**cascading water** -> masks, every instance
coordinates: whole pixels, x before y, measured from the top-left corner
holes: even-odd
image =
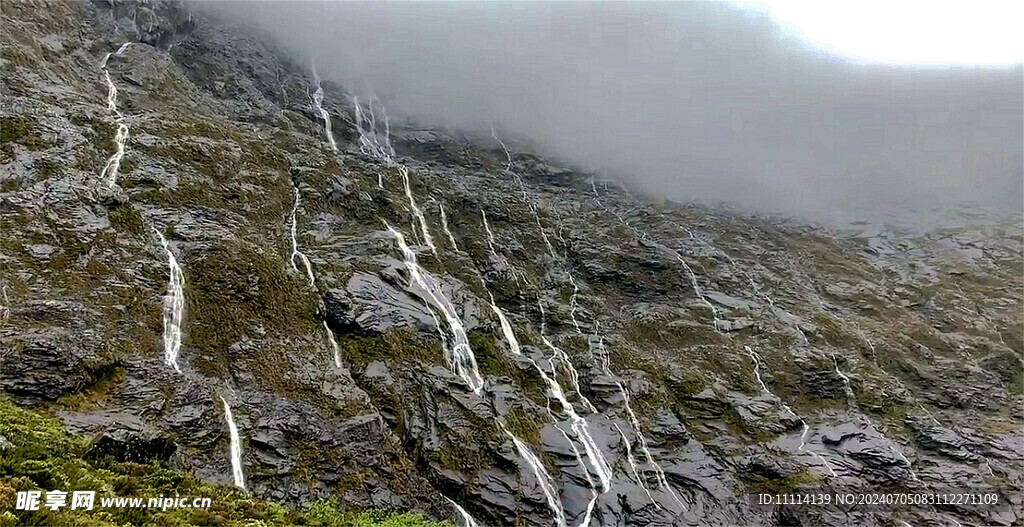
[[[540,233],[543,241],[553,259],[557,259],[557,256],[544,228],[540,220],[537,209],[530,198],[527,192],[526,187],[520,175],[512,170],[513,163],[511,154],[504,142],[497,136],[492,125],[491,130],[492,136],[500,145],[506,155],[507,161],[505,172],[513,176],[516,180],[523,194],[523,198],[531,212]]]
[[[504,424],[501,425],[505,432],[513,442],[520,456],[525,460],[532,470],[539,483],[541,488],[554,515],[557,527],[566,527],[566,520],[564,510],[550,476],[543,464],[529,448],[526,444],[507,430]]]
[[[527,358],[548,387],[548,394],[559,402],[560,411],[568,417],[573,435],[583,447],[591,468],[588,469],[574,443],[560,426],[554,425],[567,439],[592,488],[593,495],[581,526],[585,526],[589,524],[593,508],[600,493],[590,477],[591,469],[598,477],[601,483],[601,493],[610,490],[612,482],[612,470],[596,442],[588,431],[586,420],[577,413],[557,379],[559,363],[570,372],[570,377],[586,408],[593,410],[593,406],[580,392],[578,384],[578,374],[568,357],[541,334],[543,341],[548,348],[554,352],[548,360],[551,370],[550,376],[533,358]],[[493,296],[488,292],[490,299],[490,307],[498,319],[503,335],[513,355],[522,356],[520,345],[507,318],[499,307],[495,304]],[[497,259],[504,260],[497,252],[493,234],[488,225],[485,212],[481,210],[483,224],[487,233],[489,246],[493,256]],[[552,417],[553,421],[557,421],[549,406],[547,411]],[[543,314],[543,307],[538,293],[538,304]],[[481,276],[481,281],[486,290],[486,284]]]
[[[173,367],[175,371],[181,371],[177,363],[177,359],[182,341],[182,327],[184,316],[184,281],[183,274],[171,249],[168,242],[160,231],[154,228],[167,255],[170,275],[167,293],[164,298],[163,315],[163,335],[165,363]]]
[[[823,299],[818,293],[812,280],[802,271],[801,274],[806,284],[810,284],[807,288],[815,304],[820,312],[833,319],[840,328],[847,330],[846,322],[829,309]],[[859,408],[850,378],[839,367],[837,354],[834,350],[831,355],[834,371],[842,380],[847,403],[852,408]],[[911,477],[915,481],[919,481],[910,461],[902,452],[890,444],[889,448],[895,458],[903,462],[907,467]],[[857,333],[868,343],[874,357],[875,348],[857,325]],[[884,437],[884,433],[861,411],[863,417],[869,425],[873,427]],[[785,256],[791,268],[800,269],[790,257]]]
[[[311,263],[307,256],[298,248],[297,233],[297,215],[300,204],[300,192],[298,186],[294,185],[294,196],[293,207],[291,211],[290,235],[292,247],[290,262],[294,271],[298,272],[302,272],[296,262],[297,259],[302,265],[311,288],[316,289],[315,282],[315,276],[312,269]],[[332,331],[329,327],[325,319],[323,324],[336,367],[341,368],[341,351]]]
[[[434,308],[440,310],[446,322],[448,330],[445,340],[450,341],[449,362],[454,371],[478,396],[482,393],[483,381],[478,369],[475,356],[469,344],[461,321],[454,307],[443,294],[433,277],[418,265],[415,254],[407,245],[402,234],[384,222],[384,226],[395,238],[403,254],[405,263],[410,275],[410,280],[426,294],[428,303]],[[528,465],[539,483],[558,526],[565,527],[565,513],[550,476],[543,464],[524,442],[511,433],[502,419],[498,418],[497,423],[501,429],[513,442],[520,456]]]
[[[638,421],[630,405],[628,392],[611,370],[606,354],[601,362],[603,372],[614,381],[621,395],[634,432],[640,443],[648,462],[655,472],[659,485],[684,509],[685,505],[668,483],[663,470],[650,453]],[[515,177],[523,193],[523,197],[534,216],[539,229],[551,256],[557,261],[557,257],[540,222],[539,217],[523,181],[512,169],[512,156],[505,144],[499,139],[492,128],[492,136],[501,146],[507,158],[505,171]],[[557,371],[553,360],[560,359],[570,372],[570,379],[585,406],[596,414],[595,409],[580,391],[576,370],[566,356],[545,337],[544,342],[555,353],[551,362],[553,372]],[[613,422],[613,426],[618,430],[626,448],[627,458],[635,478],[648,495],[652,502],[660,508],[661,506],[652,496],[633,455],[631,443],[618,425]],[[584,335],[575,316],[577,306],[576,297],[579,289],[571,273],[567,273],[574,290],[570,299],[570,317],[578,335]],[[493,234],[487,221],[485,212],[481,211],[483,223],[488,236],[488,244],[492,254],[498,258],[495,248]],[[542,314],[542,338],[544,324],[543,319],[544,308],[538,297],[538,305]],[[611,472],[610,468],[606,474],[608,478],[605,489],[609,488],[611,483]],[[594,504],[593,499],[588,510],[587,521],[590,511]],[[560,387],[558,392],[564,394]],[[601,455],[599,449],[596,454]],[[563,238],[562,243],[566,246]]]
[[[442,496],[446,501],[453,506],[460,515],[464,522],[464,527],[480,527],[480,525],[465,509],[449,498]]]
[[[300,193],[297,185],[293,186],[294,192],[294,196],[293,207],[291,213],[291,220],[290,231],[292,250],[290,260],[293,271],[301,272],[296,264],[296,258],[304,267],[305,273],[311,286],[315,286],[315,278],[312,270],[311,263],[304,253],[299,250],[297,239],[297,213],[300,203]]]
[[[341,351],[332,331],[329,327],[326,320],[324,320],[323,324],[328,340],[329,345],[332,351],[334,360],[336,367],[340,368],[342,367],[341,358]]]
[[[499,257],[495,248],[494,237],[489,225],[485,211],[481,208],[481,215],[484,228],[488,238],[487,239],[489,248],[492,255],[497,261],[502,261],[502,258]]]
[[[329,113],[324,109],[322,105],[324,98],[324,92],[321,85],[321,80],[317,74],[314,62],[312,67],[312,71],[316,85],[316,89],[312,97],[313,104],[316,111],[323,121],[326,135],[331,148],[336,154],[338,151],[338,147],[333,135],[331,119]]]
[[[118,110],[116,105],[117,89],[113,83],[107,68],[107,63],[112,55],[117,56],[122,55],[131,43],[126,41],[114,54],[107,53],[101,63],[101,67],[108,89],[107,104],[108,110],[114,114],[117,127],[114,139],[115,151],[108,159],[101,173],[101,177],[111,188],[115,185],[121,162],[125,154],[125,147],[128,137],[129,128],[122,122],[123,116]]]
[[[224,407],[225,417],[228,425],[230,440],[229,455],[232,468],[232,474],[234,485],[242,490],[246,490],[241,458],[241,446],[238,431],[232,416],[231,408],[225,398],[221,395],[221,399]]]
[[[483,379],[479,372],[475,356],[470,346],[462,323],[455,309],[441,291],[433,277],[418,265],[415,252],[407,246],[403,235],[384,221],[384,226],[395,238],[403,254],[406,267],[410,275],[410,280],[426,294],[432,307],[440,310],[446,322],[448,329],[446,340],[450,341],[451,347],[449,359],[452,367],[455,372],[476,394],[480,394],[483,384]]]
[[[676,503],[685,509],[686,505],[668,482],[664,470],[655,460],[649,449],[646,439],[641,432],[640,424],[630,404],[629,394],[618,378],[611,374],[610,363],[610,357],[603,345],[603,338],[599,338],[598,344],[600,351],[602,367],[606,375],[613,379],[620,393],[624,399],[624,406],[631,425],[639,442],[641,450],[647,462],[653,470],[660,488],[671,496]],[[655,505],[662,506],[656,502]]]
[[[452,233],[449,228],[446,214],[442,203],[439,200],[438,203],[442,225],[442,227],[448,239],[452,246],[452,250],[457,251],[459,250],[455,239]]]
[[[716,331],[720,331],[720,321],[718,317],[718,311],[710,301],[706,298],[695,274],[693,270],[679,252],[658,242],[649,234],[637,228],[632,225],[616,211],[611,210],[600,201],[600,197],[596,187],[595,179],[591,179],[591,185],[594,196],[593,200],[603,210],[614,215],[620,223],[632,232],[640,239],[649,241],[654,244],[660,249],[670,253],[683,267],[687,274],[696,297],[709,308],[712,318],[713,326]]]
[[[551,376],[531,358],[528,359],[548,387],[548,393],[559,402],[562,411],[570,420],[570,427],[575,437],[583,446],[591,466],[601,482],[603,491],[607,492],[611,487],[612,479],[611,469],[596,442],[588,431],[586,420],[578,414],[573,406],[568,400],[566,393],[556,378],[557,374],[556,361],[559,361],[572,371],[575,378],[575,370],[569,362],[567,357],[546,338],[542,334],[542,339],[545,345],[555,352],[549,360],[552,372]],[[492,296],[490,307],[497,317],[503,334],[510,347],[510,351],[517,356],[522,356],[520,345],[506,316],[494,302]]]
[[[383,106],[381,106],[384,122],[384,133],[379,132],[374,106],[375,98],[371,97],[367,107],[369,114],[362,107],[357,97],[353,97],[354,111],[357,130],[359,136],[360,152],[382,161],[389,165],[394,164],[395,152],[390,142],[390,123]],[[383,188],[382,174],[378,171],[378,187]]]
[[[398,170],[402,178],[405,195],[408,198],[411,210],[418,222],[426,244],[434,255],[437,256],[437,250],[433,242],[424,216],[422,212],[419,208],[412,193],[409,179],[408,170],[404,165],[398,164]]]
[[[771,297],[762,291],[749,273],[732,258],[729,254],[703,239],[694,235],[691,230],[668,219],[669,224],[687,233],[688,237],[707,248],[715,254],[722,256],[732,268],[744,276],[751,288],[752,298],[762,297],[774,314],[777,308]],[[856,400],[849,377],[840,370],[837,355],[834,351],[831,356],[835,372],[843,381],[845,395],[849,404],[853,407],[857,406]],[[763,391],[777,399],[775,395],[767,389],[759,374],[760,357],[748,347],[744,346],[754,362],[754,374]],[[841,327],[845,326],[844,322],[837,316],[826,308],[822,300],[815,291],[811,291],[814,296],[821,311],[835,320]],[[801,451],[805,444],[805,439],[808,432],[808,427],[805,421],[794,413],[789,407],[783,404],[783,408],[801,422],[803,428],[801,436]],[[804,344],[809,342],[806,334],[793,317],[784,317],[790,322],[786,323],[801,335]],[[857,333],[867,344],[871,350],[873,359],[877,364],[876,352],[874,346],[858,325]],[[902,452],[890,445],[889,447],[894,457],[904,462],[909,469],[912,465]],[[831,474],[836,474],[818,453],[810,452],[828,468]],[[910,475],[913,480],[918,481],[916,474],[910,469]],[[864,419],[872,426],[871,420],[864,415]],[[798,268],[791,260],[791,268]]]

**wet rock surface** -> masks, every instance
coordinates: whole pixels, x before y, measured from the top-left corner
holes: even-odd
[[[230,402],[242,442],[244,472],[254,494],[295,505],[333,496],[346,506],[416,509],[435,517],[456,517],[444,497],[463,505],[482,525],[551,525],[556,518],[538,478],[499,423],[525,441],[548,471],[568,524],[621,525],[769,525],[1018,524],[1024,516],[1019,490],[1024,483],[1021,226],[1011,222],[909,236],[895,232],[839,233],[641,197],[614,183],[517,149],[510,137],[512,178],[505,153],[494,140],[395,124],[392,137],[435,245],[433,252],[411,211],[398,169],[360,152],[351,98],[340,85],[323,85],[339,151],[332,152],[310,98],[311,73],[267,42],[171,2],[5,5],[2,180],[0,388],[19,403],[52,410],[69,428],[93,438],[92,454],[126,460],[164,460],[210,481],[230,484],[229,435],[221,397]],[[770,507],[755,505],[750,494],[805,492],[993,492],[1000,496],[998,506]],[[473,392],[450,366],[453,343],[428,292],[416,285],[382,219],[404,232],[413,252],[456,311],[485,382]],[[185,310],[179,373],[164,362],[163,317],[169,262],[154,229],[164,234],[184,273]],[[125,42],[133,43],[106,63],[129,134],[117,184],[107,187],[99,173],[114,150],[115,123],[100,62]],[[546,379],[556,380],[612,472],[607,489]],[[491,307],[501,308],[520,343],[516,355]],[[293,252],[290,225],[295,220],[296,244],[311,261],[312,284]],[[340,368],[326,330],[338,344]],[[302,204],[291,213],[296,187]]]

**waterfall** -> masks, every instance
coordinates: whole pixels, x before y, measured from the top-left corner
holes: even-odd
[[[297,215],[300,204],[300,193],[298,185],[293,185],[294,195],[293,207],[290,214],[291,221],[289,230],[290,234],[292,249],[290,260],[291,265],[294,271],[298,272],[302,272],[296,263],[296,259],[301,263],[310,287],[316,290],[315,281],[315,277],[309,258],[298,248],[297,233]],[[323,325],[333,357],[336,367],[342,368],[340,348],[325,319]]]
[[[232,469],[232,473],[234,485],[242,490],[246,490],[241,458],[241,448],[239,436],[237,428],[234,422],[230,406],[222,395],[221,399],[224,406],[225,418],[228,424],[230,439],[230,445],[229,452]]]
[[[298,249],[297,236],[297,213],[300,202],[300,193],[297,185],[293,185],[294,193],[294,198],[293,207],[291,213],[291,220],[290,231],[292,250],[290,261],[294,271],[299,272],[299,269],[295,262],[297,258],[304,267],[306,275],[311,286],[315,286],[315,280],[310,261],[303,252]]]
[[[687,507],[668,482],[663,469],[656,461],[651,453],[639,422],[630,404],[630,399],[628,391],[618,378],[611,372],[609,355],[603,346],[603,337],[598,337],[598,347],[600,351],[600,361],[604,373],[610,377],[614,382],[623,398],[625,410],[634,433],[647,462],[655,473],[655,477],[661,489],[670,495],[676,503],[685,508]],[[629,461],[633,466],[634,473],[641,485],[645,485],[636,470],[635,462],[632,458],[631,449],[627,440],[627,452],[630,457]],[[657,506],[662,507],[658,503],[654,502]]]
[[[411,281],[425,293],[430,304],[435,308],[439,309],[444,317],[448,328],[447,340],[452,344],[450,355],[450,362],[455,372],[476,394],[480,394],[483,384],[483,380],[479,372],[475,356],[470,346],[462,323],[454,307],[441,291],[433,277],[418,265],[415,253],[408,247],[402,234],[384,222],[384,226],[395,238],[403,254],[406,267],[410,274]]]
[[[491,253],[497,261],[502,261],[503,259],[499,257],[495,249],[494,237],[487,220],[486,213],[482,208],[481,213],[483,225],[485,229],[488,239],[488,243]]]
[[[404,165],[398,164],[398,171],[402,177],[405,194],[409,201],[411,210],[418,221],[419,225],[424,237],[424,241],[436,258],[437,250],[432,240],[425,218],[423,214],[417,205],[412,193],[408,174],[408,170]]]
[[[450,365],[458,376],[479,396],[482,390],[483,380],[478,370],[475,356],[469,344],[462,324],[454,307],[441,291],[433,277],[418,265],[415,254],[407,245],[402,234],[384,222],[384,226],[395,238],[404,256],[404,260],[412,282],[426,294],[428,304],[441,311],[448,328],[447,339],[453,344],[450,356]],[[566,527],[564,510],[550,476],[540,460],[523,441],[510,432],[500,417],[497,421],[498,426],[513,442],[520,456],[527,464],[537,479],[559,527]]]
[[[537,209],[533,203],[529,198],[524,182],[517,172],[512,171],[513,160],[510,152],[504,143],[496,134],[492,125],[491,130],[492,137],[498,142],[506,156],[507,162],[505,172],[513,176],[516,180],[523,194],[523,198],[531,212],[540,233],[543,241],[553,259],[557,259],[557,256],[544,228],[540,221]]]
[[[338,152],[337,144],[333,136],[331,120],[329,113],[322,107],[324,96],[324,92],[321,85],[321,81],[316,71],[315,62],[312,67],[312,70],[316,85],[316,89],[312,97],[313,104],[316,111],[323,121],[326,135],[332,150],[336,153]]]
[[[452,249],[457,252],[459,251],[454,237],[448,226],[447,217],[442,203],[438,201],[439,210],[443,229],[448,239],[452,245]]]
[[[354,111],[357,130],[359,137],[360,151],[364,154],[384,162],[388,165],[394,164],[395,152],[390,142],[390,124],[386,113],[381,105],[384,122],[384,130],[382,135],[379,131],[374,106],[375,98],[371,97],[367,107],[368,115],[359,102],[358,97],[353,97]],[[378,187],[383,188],[382,174],[378,171]]]
[[[323,324],[328,340],[329,345],[333,353],[334,360],[336,367],[340,368],[342,367],[341,360],[341,355],[340,348],[333,334],[328,325],[326,320],[324,320]]]
[[[650,453],[639,423],[630,405],[628,392],[611,370],[605,353],[601,366],[604,372],[609,378],[613,379],[621,394],[634,432],[649,464],[654,471],[660,486],[684,509],[685,505],[669,484],[663,470]],[[538,303],[542,316],[541,332],[544,343],[554,353],[549,361],[551,365],[553,373],[557,374],[555,360],[559,360],[570,372],[570,380],[585,406],[596,413],[596,409],[581,393],[578,382],[578,374],[568,357],[548,340],[543,334],[544,323],[543,306],[538,297]],[[558,259],[544,230],[524,184],[519,175],[512,171],[512,156],[505,144],[498,138],[492,127],[492,137],[501,145],[507,160],[505,171],[515,177],[523,193],[524,199],[533,214],[542,237],[553,259]],[[612,422],[613,426],[618,430],[626,447],[628,462],[638,483],[645,491],[653,503],[660,508],[660,504],[655,501],[639,471],[633,454],[631,445],[617,423]],[[610,487],[612,474],[596,444],[590,443],[595,449],[593,457],[589,456],[606,492]],[[578,286],[569,272],[569,279],[574,288],[570,300],[570,318],[578,334],[583,335],[576,317]],[[488,243],[492,254],[497,258],[493,237],[485,213],[481,211],[483,223],[488,236]],[[564,397],[564,392],[559,385],[551,391]],[[595,504],[592,499],[584,525],[589,519],[590,509]],[[572,406],[565,401],[562,406],[571,410]],[[542,370],[538,369],[545,380],[549,380]],[[579,431],[580,437],[585,435],[585,428]],[[581,422],[573,420],[574,424],[578,426]],[[587,449],[587,441],[581,441]],[[625,221],[617,214],[620,221]],[[593,187],[596,196],[596,187]]]
[[[107,64],[112,55],[117,56],[122,55],[131,43],[126,41],[114,54],[107,53],[101,63],[101,67],[108,89],[107,102],[108,110],[116,116],[117,129],[114,136],[115,151],[108,159],[101,173],[101,177],[111,188],[115,185],[121,162],[125,154],[125,145],[127,141],[129,129],[122,121],[124,116],[117,110],[116,101],[118,91],[110,76]]]
[[[464,522],[464,527],[480,527],[480,525],[465,509],[449,498],[441,496],[452,505],[460,515]]]
[[[603,491],[607,492],[611,487],[611,469],[596,442],[588,431],[586,420],[578,414],[568,400],[562,387],[556,378],[557,372],[555,361],[565,354],[553,346],[547,338],[541,335],[546,346],[555,351],[554,355],[548,360],[552,370],[550,377],[532,358],[527,358],[534,367],[548,387],[548,393],[560,403],[561,411],[569,418],[571,423],[570,427],[577,439],[583,446],[592,467],[602,484]],[[519,343],[510,324],[502,311],[494,304],[492,296],[491,301],[491,307],[498,318],[501,329],[512,353],[518,356],[522,355]],[[575,377],[575,370],[567,360],[561,362],[574,373],[571,376]]]
[[[631,231],[641,240],[645,239],[650,241],[655,244],[658,248],[671,254],[683,267],[686,272],[696,297],[709,308],[712,316],[712,320],[715,331],[720,331],[720,321],[718,317],[718,311],[710,301],[708,301],[698,281],[695,273],[679,252],[658,242],[649,234],[633,226],[616,211],[610,210],[600,201],[600,197],[596,187],[595,180],[592,178],[590,182],[595,197],[593,199],[598,206],[607,213],[612,213],[618,220],[621,224]]]
[[[183,290],[184,284],[183,274],[171,249],[168,242],[160,231],[154,228],[167,255],[170,275],[167,293],[164,298],[163,317],[163,335],[165,363],[173,367],[175,371],[181,371],[177,363],[177,359],[181,344],[185,302]]]
[[[503,431],[511,438],[515,446],[521,457],[525,460],[532,470],[539,483],[548,503],[549,507],[552,511],[555,517],[557,527],[566,527],[566,520],[564,510],[553,484],[550,476],[542,463],[522,441],[506,430]],[[502,425],[502,429],[506,428]]]

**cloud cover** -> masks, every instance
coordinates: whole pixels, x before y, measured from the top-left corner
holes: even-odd
[[[392,112],[432,124],[466,128],[495,126],[574,163],[620,177],[678,201],[732,202],[755,211],[780,212],[828,222],[893,217],[935,223],[934,211],[969,202],[973,210],[994,215],[1021,214],[1024,191],[1022,164],[1024,84],[1020,68],[874,66],[820,52],[779,28],[767,15],[723,3],[377,3],[225,2],[205,8],[269,32],[305,63],[315,57],[319,74],[358,94],[372,89]]]

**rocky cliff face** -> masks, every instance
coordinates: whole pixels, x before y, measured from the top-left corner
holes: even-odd
[[[295,505],[330,497],[347,507],[413,509],[438,518],[462,518],[454,502],[481,525],[766,525],[1019,524],[1024,518],[1019,489],[1024,482],[1021,233],[1020,223],[936,232],[919,238],[880,233],[849,236],[700,207],[651,203],[617,184],[480,136],[384,124],[383,107],[360,102],[256,37],[170,3],[4,4],[2,181],[0,388],[18,403],[52,414],[109,456],[142,462],[163,461],[210,482],[242,485],[259,497]],[[992,492],[999,504],[779,507],[757,505],[749,493]],[[242,482],[233,475],[227,405],[237,429]],[[180,272],[180,348],[175,330],[177,268]]]

